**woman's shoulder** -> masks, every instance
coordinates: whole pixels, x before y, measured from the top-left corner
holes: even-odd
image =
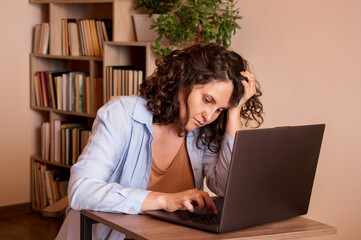
[[[132,113],[136,106],[141,103],[143,106],[144,104],[142,103],[146,101],[145,100],[139,96],[135,95],[131,95],[133,96],[124,96],[114,97],[110,100],[98,110],[98,115],[113,113],[118,113],[122,114],[127,113]]]
[[[131,96],[124,96],[112,98],[111,100],[98,110],[97,114],[97,118],[104,121],[108,122],[112,124],[120,124],[121,121],[123,125],[124,124],[130,124],[133,120],[147,125],[151,125],[153,116],[152,112],[148,109],[147,105],[147,101],[143,98],[136,95]]]

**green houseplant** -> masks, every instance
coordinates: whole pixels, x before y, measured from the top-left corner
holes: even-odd
[[[167,55],[174,48],[180,48],[185,45],[193,43],[207,43],[214,41],[218,44],[228,47],[231,43],[231,36],[235,33],[236,29],[240,29],[240,27],[236,21],[241,18],[238,9],[235,9],[235,4],[234,0],[179,0],[174,2],[170,2],[169,5],[173,10],[166,13],[160,14],[158,18],[152,20],[151,29],[154,29],[158,36],[154,45],[156,52],[160,55]],[[170,41],[167,46],[160,44],[160,40],[165,38]]]
[[[172,4],[176,2],[176,0],[136,0],[135,3],[135,10],[142,8],[143,8],[146,13],[149,14],[149,18],[150,17],[154,14],[165,14],[172,10]]]

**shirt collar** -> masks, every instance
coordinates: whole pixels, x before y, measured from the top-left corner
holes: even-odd
[[[135,105],[132,117],[134,120],[138,122],[146,125],[150,132],[152,132],[152,128],[153,116],[152,112],[148,109],[147,105],[147,101],[143,98],[142,97],[138,97]]]

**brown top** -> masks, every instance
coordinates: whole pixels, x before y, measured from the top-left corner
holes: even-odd
[[[152,158],[152,163],[150,177],[148,184],[147,189],[148,190],[159,192],[173,193],[182,191],[194,188],[194,178],[192,168],[186,147],[185,141],[184,140],[174,159],[170,165],[167,169],[162,169],[157,166],[156,162]]]

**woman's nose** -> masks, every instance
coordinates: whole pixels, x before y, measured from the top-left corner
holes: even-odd
[[[210,110],[205,110],[202,115],[202,116],[204,120],[204,121],[209,123],[212,119],[212,117],[214,113],[214,111]]]

